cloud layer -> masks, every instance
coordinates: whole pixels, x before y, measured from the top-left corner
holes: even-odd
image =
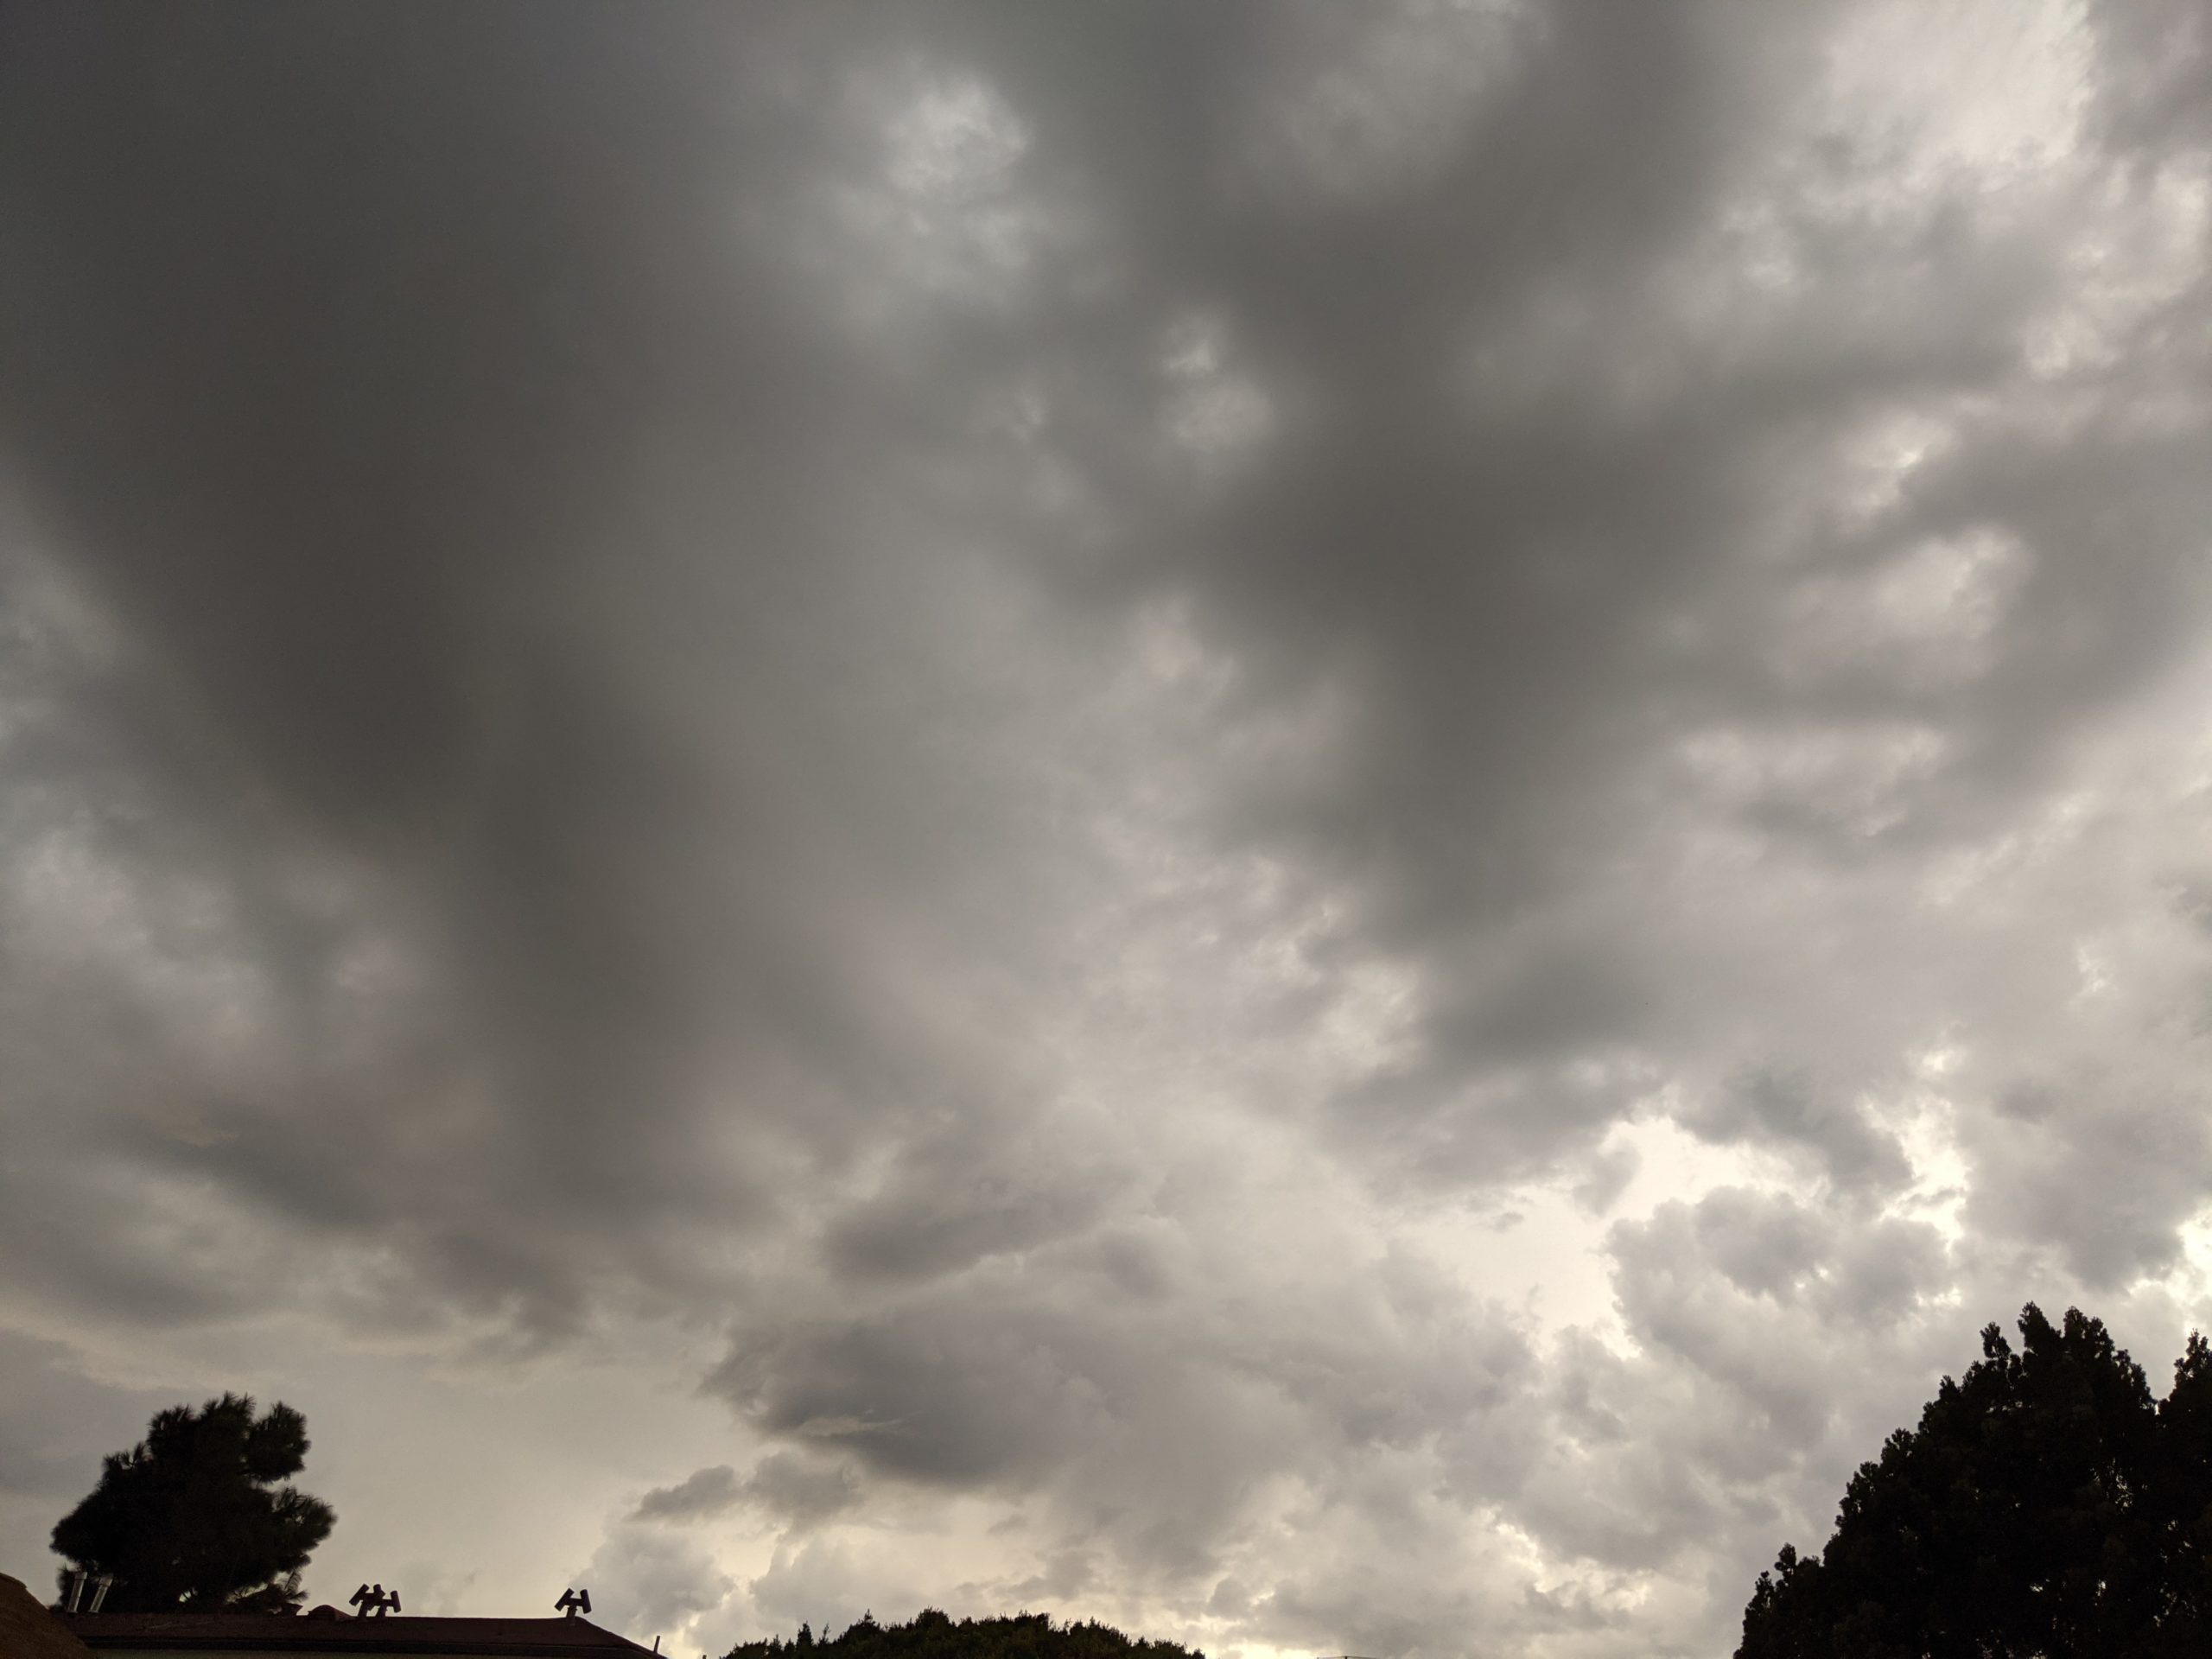
[[[321,1352],[362,1356],[463,1485],[485,1422],[576,1457],[568,1497],[532,1501],[499,1567],[450,1528],[423,1573],[458,1606],[533,1611],[575,1571],[623,1628],[698,1642],[935,1604],[1096,1613],[1226,1651],[1567,1656],[1726,1651],[1751,1576],[1785,1537],[1817,1544],[1844,1477],[2022,1299],[2084,1300],[2156,1370],[2212,1305],[2205,1036],[2212,959],[2206,533],[2212,518],[2212,41],[2188,8],[1266,4],[461,8],[410,16],[289,4],[162,12],[29,4],[0,21],[0,1317],[7,1548],[29,1552],[149,1397],[204,1386],[317,1389],[310,1423],[384,1421]],[[379,1548],[440,1502],[353,1462],[333,1498]]]

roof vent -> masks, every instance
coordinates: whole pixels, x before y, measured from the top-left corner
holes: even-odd
[[[397,1591],[386,1592],[379,1582],[373,1586],[365,1584],[359,1587],[349,1599],[350,1603],[357,1606],[362,1617],[382,1617],[390,1612],[401,1611],[400,1598]]]
[[[588,1614],[592,1608],[588,1590],[582,1591],[570,1587],[555,1604],[556,1610],[563,1611],[569,1618],[574,1619],[581,1613]]]
[[[62,1594],[61,1611],[73,1614],[79,1611],[99,1613],[109,1591],[116,1581],[114,1574],[97,1573],[85,1568],[69,1568],[62,1573]]]

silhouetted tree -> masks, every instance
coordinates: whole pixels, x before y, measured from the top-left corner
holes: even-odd
[[[257,1418],[251,1398],[227,1393],[196,1410],[180,1405],[156,1414],[144,1442],[105,1459],[99,1485],[52,1531],[52,1548],[73,1566],[115,1577],[102,1611],[223,1610],[276,1611],[296,1608],[301,1598],[300,1569],[334,1526],[330,1506],[280,1482],[301,1471],[308,1444],[303,1415],[280,1402]]]
[[[953,1621],[941,1610],[925,1609],[906,1624],[881,1625],[868,1614],[838,1635],[807,1641],[810,1634],[803,1624],[800,1639],[788,1645],[779,1637],[736,1644],[725,1659],[773,1659],[809,1645],[820,1659],[1205,1659],[1205,1656],[1169,1642],[1132,1639],[1114,1628],[1094,1622],[1055,1625],[1047,1615],[1033,1614]]]
[[[2031,1303],[2018,1319],[2024,1346],[2016,1353],[1993,1323],[1982,1332],[1983,1358],[1956,1381],[1946,1377],[1914,1430],[1899,1430],[1848,1484],[1834,1535],[1817,1559],[1783,1547],[1771,1573],[1761,1573],[1745,1611],[1738,1659],[2059,1659],[2212,1653],[2212,1349],[2192,1335],[2166,1401],[2155,1404],[2141,1370],[2097,1321],[2071,1309],[2056,1328]]]

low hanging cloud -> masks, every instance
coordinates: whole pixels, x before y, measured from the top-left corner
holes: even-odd
[[[728,1464],[702,1467],[673,1485],[652,1490],[638,1503],[632,1519],[691,1524],[720,1517],[743,1507],[773,1522],[801,1527],[817,1523],[855,1506],[862,1499],[859,1484],[849,1465],[813,1462],[783,1450],[765,1455],[743,1478]]]
[[[652,1489],[640,1500],[634,1513],[635,1519],[683,1522],[710,1517],[726,1512],[741,1503],[744,1491],[734,1469],[726,1464],[704,1467],[671,1486]]]
[[[153,1383],[336,1346],[442,1388],[515,1389],[515,1418],[552,1433],[545,1370],[623,1360],[721,1425],[673,1454],[636,1421],[594,1421],[595,1485],[525,1522],[632,1630],[728,1638],[926,1599],[969,1612],[1046,1599],[1222,1649],[1601,1656],[1724,1649],[1751,1576],[1784,1538],[1813,1545],[1847,1473],[2021,1300],[2085,1298],[2156,1368],[2205,1315],[2208,613],[2212,39],[2187,5],[1402,3],[1042,8],[949,0],[894,12],[839,4],[352,14],[276,3],[153,13],[34,3],[0,18],[0,1359],[125,1407]],[[44,1503],[122,1432],[39,1383],[0,1412]],[[3,1493],[9,1548],[39,1550],[50,1520]],[[456,1592],[473,1610],[542,1591],[486,1573]]]

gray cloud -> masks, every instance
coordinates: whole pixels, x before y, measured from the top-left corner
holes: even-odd
[[[1872,1122],[1863,1107],[1834,1098],[1832,1092],[1802,1077],[1759,1073],[1738,1080],[1716,1093],[1689,1118],[1689,1126],[1703,1135],[1722,1141],[1765,1143],[1808,1154],[1829,1178],[1843,1186],[1873,1185],[1892,1190],[1908,1179],[1909,1166],[1897,1141]]]
[[[98,1481],[99,1457],[84,1449],[113,1440],[118,1450],[143,1436],[145,1419],[168,1400],[158,1391],[117,1386],[86,1375],[82,1357],[60,1344],[9,1332],[0,1335],[0,1351],[10,1382],[6,1413],[0,1420],[0,1503],[11,1511],[10,1521],[29,1527],[42,1516],[48,1528]]]
[[[861,1489],[851,1469],[845,1465],[813,1463],[785,1451],[762,1457],[747,1477],[743,1490],[745,1498],[770,1516],[799,1528],[817,1523],[852,1509],[861,1501]]]
[[[742,1479],[728,1464],[702,1467],[677,1484],[649,1491],[633,1510],[632,1519],[687,1523],[713,1519],[741,1508],[751,1509],[779,1523],[801,1527],[815,1524],[855,1507],[862,1498],[859,1484],[849,1465],[815,1462],[785,1450],[766,1455]]]
[[[53,1351],[248,1352],[280,1329],[496,1379],[677,1331],[733,1439],[647,1458],[591,1500],[608,1594],[652,1628],[1046,1596],[1222,1645],[1383,1653],[1702,1651],[1723,1643],[1748,1574],[2011,1306],[2093,1292],[2155,1346],[2203,1312],[2204,787],[2209,388],[2203,33],[2186,7],[2006,8],[1936,22],[1870,3],[1743,11],[1697,3],[1313,6],[465,8],[405,20],[289,3],[162,13],[35,3],[0,17],[0,1320],[11,1379]],[[62,1417],[71,1467],[116,1430]]]
[[[2106,1293],[2172,1268],[2182,1248],[2178,1228],[2199,1211],[2212,1175],[2212,1147],[2208,1146],[2198,1092],[2192,1088],[2178,1097],[2129,1098],[2129,1084],[2086,1077],[2018,1090],[1999,1102],[1973,1135],[1977,1168],[1967,1213],[1978,1233],[2056,1245],[2080,1281]],[[2069,1081],[2074,1099],[2053,1097]]]
[[[742,1490],[734,1469],[725,1464],[701,1468],[678,1484],[649,1491],[639,1502],[634,1512],[634,1519],[681,1521],[708,1518],[728,1511],[741,1501]]]

